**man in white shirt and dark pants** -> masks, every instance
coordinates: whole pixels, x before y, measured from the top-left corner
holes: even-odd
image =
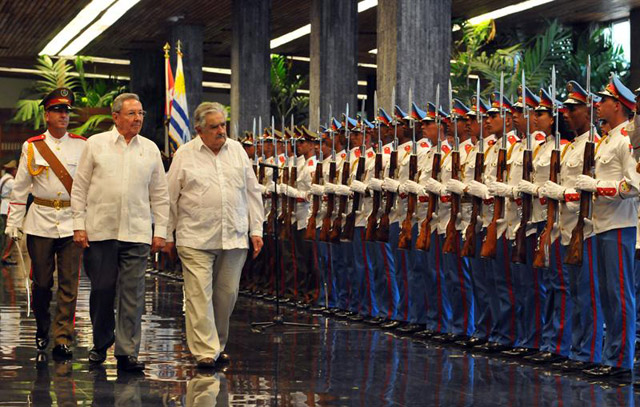
[[[16,160],[12,160],[3,166],[4,173],[0,179],[0,192],[1,196],[0,209],[0,254],[2,257],[2,265],[12,265],[16,263],[9,260],[8,261],[9,253],[4,253],[6,248],[8,252],[11,246],[8,247],[5,232],[9,205],[9,201],[13,187],[17,170],[17,164]]]
[[[137,360],[141,336],[141,318],[144,308],[145,273],[149,251],[156,252],[164,246],[169,212],[169,203],[166,179],[159,149],[152,141],[139,135],[145,113],[137,95],[125,92],[113,101],[112,112],[115,128],[111,131],[95,135],[90,138],[78,165],[71,198],[74,228],[74,242],[84,248],[84,266],[91,283],[90,307],[94,346],[89,355],[89,362],[104,363],[107,349],[114,343],[118,369],[128,371],[141,371],[145,365]],[[117,318],[114,318],[114,300],[116,296],[118,286]],[[152,213],[155,225],[152,237]]]
[[[228,338],[229,320],[237,298],[240,276],[249,246],[247,236],[250,235],[254,258],[260,252],[262,245],[264,210],[262,199],[262,189],[258,183],[250,162],[240,143],[226,137],[226,114],[222,105],[217,103],[203,102],[194,113],[195,126],[198,136],[177,150],[167,176],[170,196],[171,208],[166,251],[173,250],[173,231],[177,232],[175,244],[183,266],[186,307],[186,331],[188,347],[196,359],[199,368],[213,368],[215,363],[228,362],[228,355],[223,353]]]

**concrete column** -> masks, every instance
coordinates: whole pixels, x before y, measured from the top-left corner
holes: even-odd
[[[320,119],[322,123],[328,122],[329,104],[332,108],[332,114],[337,117],[344,112],[347,102],[350,106],[350,115],[357,111],[357,0],[313,0],[311,7],[310,66],[310,103],[309,107],[310,129],[317,129],[318,109],[320,109]]]
[[[408,103],[409,89],[412,88],[413,100],[423,109],[428,101],[435,102],[436,85],[440,84],[440,102],[443,107],[448,105],[448,83],[450,72],[451,36],[451,0],[379,0],[377,18],[377,78],[378,104],[390,113],[394,102],[391,99],[392,90],[395,86],[396,103],[405,110],[409,108]]]
[[[172,69],[175,77],[176,71],[176,51],[177,41],[180,40],[183,57],[183,65],[185,76],[185,83],[190,122],[190,126],[194,134],[193,114],[197,106],[202,102],[203,58],[203,27],[198,25],[176,25],[171,28],[171,53]],[[164,84],[164,79],[160,83]]]
[[[630,11],[630,53],[631,51],[630,60],[630,86],[633,91],[639,87],[640,87],[640,8],[636,8]]]
[[[165,99],[164,88],[164,60],[163,51],[158,49],[151,50],[143,49],[131,52],[130,61],[130,91],[137,94],[140,98],[144,109],[147,113],[144,119],[143,126],[141,132],[142,135],[156,142],[161,150],[164,151],[164,126],[163,122],[164,114],[164,103]]]
[[[270,122],[270,22],[271,0],[234,0],[232,14],[233,33],[231,55],[231,125],[237,122],[239,133],[252,129],[253,118],[262,117],[263,126]]]

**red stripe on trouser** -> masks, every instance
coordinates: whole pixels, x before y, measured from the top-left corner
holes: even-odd
[[[565,285],[562,269],[562,264],[559,243],[558,243],[559,238],[556,242],[556,266],[558,270],[558,276],[560,284],[561,293],[561,307],[560,320],[559,331],[556,346],[556,353],[560,354],[562,339],[566,322],[565,317],[566,304]]]
[[[368,315],[372,315],[372,304],[369,275],[370,271],[368,265],[368,261],[366,252],[365,239],[365,232],[363,228],[360,231],[362,247],[362,253],[364,262],[365,272],[365,277],[366,295],[368,302]]]
[[[403,279],[403,287],[405,295],[404,308],[403,317],[403,321],[407,321],[408,319],[408,299],[409,295],[408,290],[408,277],[407,273],[406,254],[403,250],[401,253],[402,257]]]
[[[592,239],[590,237],[587,241],[588,260],[590,279],[590,294],[592,307],[593,317],[593,324],[591,344],[590,353],[590,362],[594,362],[595,350],[595,346],[597,334],[598,326],[597,319],[598,321],[595,287],[595,279],[593,267]]]
[[[622,242],[621,229],[618,229],[617,233],[618,237],[618,250],[619,272],[619,280],[620,290],[622,322],[621,346],[617,366],[621,367],[625,350],[626,339],[626,302],[624,290],[624,271],[623,256],[622,249],[623,251]]]
[[[458,255],[456,256],[457,262],[457,266],[460,285],[462,305],[464,316],[463,314],[464,321],[463,325],[464,335],[468,334],[467,333],[468,325],[468,318],[466,290],[465,288],[463,271],[462,262],[462,257]],[[460,239],[456,231],[455,243],[456,247],[455,246],[456,253],[460,253]]]
[[[298,298],[298,291],[297,270],[296,249],[294,236],[291,236],[291,253],[293,269],[294,277],[294,297]],[[284,279],[284,268],[283,270],[283,281]],[[284,286],[283,289],[284,291]]]
[[[393,297],[391,283],[390,269],[388,263],[386,247],[384,243],[380,241],[380,246],[384,265],[385,269],[385,273],[387,281],[387,288],[389,300],[387,318],[391,318],[393,314]]]
[[[436,278],[437,289],[438,311],[438,317],[437,332],[442,332],[442,312],[443,314],[442,305],[442,291],[440,271],[440,253],[439,236],[436,232],[435,237],[435,248]]]
[[[516,312],[515,297],[512,284],[510,273],[510,260],[508,254],[508,243],[506,238],[503,238],[503,255],[505,263],[505,274],[508,291],[511,304],[511,339],[512,343],[515,342],[516,334]]]

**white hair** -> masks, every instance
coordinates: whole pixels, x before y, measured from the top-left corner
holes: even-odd
[[[203,128],[206,124],[206,115],[213,113],[221,113],[226,123],[227,117],[226,110],[222,104],[215,102],[202,102],[196,109],[194,113],[194,119],[195,127]]]

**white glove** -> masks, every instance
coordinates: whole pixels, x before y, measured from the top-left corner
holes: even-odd
[[[291,198],[297,198],[298,196],[298,192],[299,192],[296,188],[289,186],[288,185],[284,191],[284,193],[285,195]]]
[[[594,192],[598,191],[597,190],[597,186],[598,180],[597,180],[587,175],[580,174],[576,179],[576,184],[575,188],[579,190]]]
[[[432,178],[429,178],[426,183],[425,188],[427,191],[437,195],[441,195],[445,192],[445,188],[443,184],[439,182]]]
[[[310,191],[310,194],[318,196],[322,196],[324,193],[325,188],[324,187],[323,185],[316,184],[312,184],[309,193]]]
[[[364,183],[360,181],[354,179],[351,183],[350,188],[351,191],[355,193],[363,194],[366,192],[367,184]]]
[[[496,196],[507,197],[513,197],[514,193],[514,187],[504,183],[500,182],[494,182],[489,185],[489,193]]]
[[[518,184],[516,188],[518,193],[524,193],[537,197],[539,193],[538,189],[540,188],[536,185],[530,182],[525,180],[521,180]]]
[[[281,183],[280,185],[279,183],[277,190],[278,188],[278,193],[282,195],[287,196],[288,186],[289,185],[285,184]]]
[[[473,180],[469,183],[467,192],[471,195],[480,198],[484,200],[489,199],[490,197],[489,191],[487,186],[477,181]]]
[[[580,209],[580,202],[579,200],[577,201],[566,201],[566,205],[567,211],[571,213],[578,214]]]
[[[270,183],[268,187],[266,188],[268,192],[273,193],[275,193],[276,185],[275,183]]]
[[[446,191],[447,191],[454,194],[461,195],[463,194],[466,187],[466,185],[462,182],[458,180],[453,179],[449,179],[446,183],[445,185]]]
[[[268,192],[266,186],[262,185],[263,184],[258,184],[258,188],[260,189],[261,194],[263,194],[263,195],[267,193]]]
[[[385,177],[384,181],[383,182],[382,187],[385,191],[394,192],[398,192],[398,189],[401,183],[391,178]]]
[[[400,185],[399,190],[402,193],[412,193],[418,195],[424,195],[425,191],[424,187],[416,182],[411,180],[407,180]]]
[[[367,184],[368,189],[376,191],[382,191],[383,189],[383,180],[375,178],[371,178],[369,181],[368,186]]]
[[[540,194],[545,197],[559,201],[564,201],[565,199],[564,194],[565,196],[566,189],[560,185],[554,182],[547,180],[540,190]]]
[[[335,194],[336,186],[336,184],[335,184],[327,182],[324,185],[324,193],[329,194]]]
[[[341,196],[348,196],[352,193],[349,187],[350,186],[339,184],[335,186],[335,194]]]
[[[23,233],[18,227],[6,227],[5,232],[6,235],[10,238],[15,241],[18,241],[22,239]]]

